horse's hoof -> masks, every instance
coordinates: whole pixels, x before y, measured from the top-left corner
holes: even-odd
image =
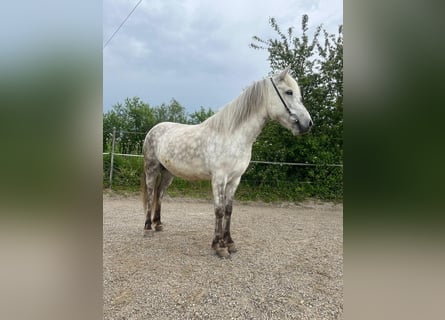
[[[155,231],[163,231],[163,225],[156,225],[155,227]]]
[[[154,234],[153,230],[149,229],[151,230],[144,230],[143,238],[144,236],[144,238],[147,237],[153,237],[153,232]]]
[[[224,247],[220,248],[222,247],[216,249],[216,254],[221,258],[228,258],[230,255],[229,251],[227,247]]]
[[[233,253],[237,252],[237,249],[234,243],[231,243],[227,244],[227,245],[229,253]]]

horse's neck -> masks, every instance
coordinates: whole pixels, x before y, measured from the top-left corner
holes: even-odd
[[[208,126],[217,132],[227,137],[231,137],[236,138],[236,141],[241,141],[246,144],[253,144],[263,128],[265,123],[268,118],[267,107],[268,102],[267,97],[269,96],[268,92],[263,92],[269,88],[265,87],[263,82],[257,82],[250,87],[241,95],[236,99],[227,105],[220,111],[205,121],[202,125]]]
[[[258,106],[259,108],[258,112],[253,113],[243,124],[239,126],[239,128],[231,133],[232,135],[236,136],[238,141],[242,140],[247,144],[252,145],[261,132],[268,118],[266,108],[262,106]]]

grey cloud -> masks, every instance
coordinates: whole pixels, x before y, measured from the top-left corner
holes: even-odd
[[[251,0],[218,2],[200,1],[151,1],[143,2],[119,33],[104,51],[104,105],[105,111],[118,101],[123,101],[126,97],[135,95],[154,105],[169,101],[173,96],[191,112],[202,106],[217,109],[237,96],[243,88],[266,75],[269,71],[266,52],[255,51],[247,47],[253,35],[264,37],[275,36],[268,24],[268,16],[276,16],[279,22],[286,26],[293,25],[297,28],[302,14],[308,12],[301,8],[301,13],[286,9],[300,5],[313,6],[313,2],[278,0],[272,4],[263,3]],[[108,0],[104,4],[105,9],[110,1],[114,4],[114,21],[105,18],[104,33],[120,23],[117,12],[124,17],[130,9],[127,3]],[[310,21],[315,25],[316,21]]]

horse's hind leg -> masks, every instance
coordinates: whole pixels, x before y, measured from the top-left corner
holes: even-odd
[[[158,161],[150,159],[145,159],[144,164],[144,175],[145,181],[143,202],[144,200],[144,206],[146,213],[146,218],[144,228],[144,235],[147,236],[151,235],[152,229],[152,216],[153,202],[155,201],[156,189],[157,180],[160,172],[160,165]]]
[[[172,182],[174,177],[169,171],[162,167],[161,171],[159,184],[158,184],[155,196],[156,197],[155,201],[154,212],[153,222],[156,231],[161,231],[163,230],[163,226],[161,222],[161,203],[166,190],[170,185]]]

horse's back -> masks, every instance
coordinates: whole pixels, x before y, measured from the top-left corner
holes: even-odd
[[[168,138],[172,136],[172,134],[177,135],[179,131],[181,131],[185,128],[190,127],[190,125],[183,124],[171,122],[162,122],[155,125],[147,134],[145,138],[143,146],[144,152],[152,150],[158,145],[164,142]]]

